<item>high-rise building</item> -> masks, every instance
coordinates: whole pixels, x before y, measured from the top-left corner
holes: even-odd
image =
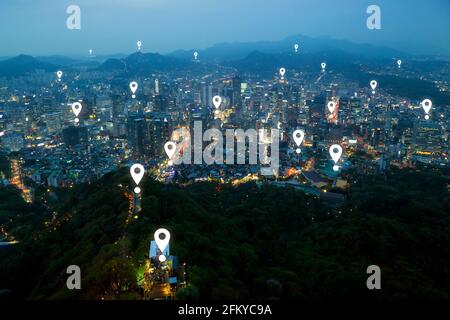
[[[69,126],[71,127],[64,128],[62,134],[64,143],[68,146],[71,147],[81,144],[86,143],[88,140],[88,132],[87,127],[83,126]]]
[[[164,156],[164,144],[170,140],[170,124],[167,115],[161,114],[152,114],[150,117],[146,118],[146,130],[147,134],[146,145],[146,154],[155,159]]]
[[[240,77],[237,74],[232,80],[232,95],[231,104],[235,109],[237,114],[240,115],[242,110],[241,91],[241,86],[242,82]]]
[[[212,105],[213,91],[212,85],[204,85],[203,87],[202,85],[201,99],[201,103],[203,107],[207,107]]]
[[[120,100],[120,96],[118,95],[114,95],[112,98],[112,111],[113,119],[115,119],[121,115],[123,115],[125,110],[125,106]]]
[[[159,86],[159,79],[155,79],[154,85],[154,89],[155,95],[159,95],[160,91]]]
[[[413,135],[414,143],[414,148],[415,152],[422,153],[429,153],[438,152],[442,150],[441,137],[441,132],[440,127],[436,124],[430,121],[424,120],[420,120],[415,123],[414,128],[414,137]]]
[[[349,118],[348,122],[352,124],[357,124],[361,122],[362,121],[361,103],[360,99],[354,97],[350,99],[349,104]]]
[[[127,120],[127,138],[128,142],[132,149],[133,155],[136,159],[143,157],[145,152],[144,148],[145,138],[145,125],[144,118],[140,116],[130,116]]]
[[[155,95],[154,98],[154,112],[166,112],[168,111],[169,103],[168,97],[163,95]]]

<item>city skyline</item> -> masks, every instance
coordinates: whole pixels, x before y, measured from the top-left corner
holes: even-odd
[[[377,5],[355,0],[346,1],[346,6],[331,0],[294,2],[286,0],[263,2],[250,1],[112,0],[86,1],[73,2],[41,0],[33,2],[6,0],[0,3],[0,29],[8,18],[15,33],[0,34],[3,51],[37,51],[33,56],[22,54],[0,61],[0,300],[189,300],[177,312],[182,316],[197,310],[189,304],[195,299],[204,304],[207,318],[221,311],[208,305],[217,301],[262,301],[260,312],[270,311],[274,300],[286,301],[297,312],[300,304],[291,301],[316,301],[329,310],[328,303],[346,301],[366,303],[450,299],[450,218],[450,64],[445,58],[450,42],[446,42],[448,2],[436,1],[425,5],[415,1],[392,4],[382,0]],[[410,49],[421,44],[440,55],[414,55]],[[333,36],[353,39],[347,42],[319,35],[334,29]],[[289,32],[295,29],[311,30],[318,26],[312,36]],[[171,316],[177,301],[166,304],[165,316]],[[395,42],[407,51],[377,45]],[[219,40],[230,41],[202,50],[202,46]],[[432,13],[434,18],[417,22],[415,18]],[[129,54],[103,55],[108,49]],[[171,50],[170,54],[154,54],[158,49]],[[64,54],[43,56],[39,52],[59,52]],[[75,17],[67,20],[66,7]],[[156,301],[151,312],[163,306]]]

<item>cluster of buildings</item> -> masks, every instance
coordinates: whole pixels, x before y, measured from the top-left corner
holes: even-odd
[[[220,68],[209,74],[194,74],[186,75],[163,73],[129,79],[87,72],[81,76],[65,72],[61,82],[52,74],[36,74],[26,81],[15,80],[0,87],[0,149],[20,160],[22,174],[38,184],[53,187],[69,187],[76,183],[92,181],[117,168],[139,162],[150,168],[154,168],[158,179],[183,183],[207,180],[238,183],[252,179],[266,179],[281,182],[294,179],[308,190],[323,191],[331,187],[346,187],[345,174],[350,168],[360,174],[386,170],[390,166],[407,167],[419,162],[448,167],[449,108],[445,105],[433,105],[430,119],[425,119],[420,102],[393,95],[380,88],[373,94],[369,86],[363,88],[339,74],[327,71],[319,74],[290,71],[288,76],[281,78],[274,69],[273,77],[266,79],[253,75],[239,76],[235,70]],[[195,122],[201,122],[203,129],[217,128],[225,133],[226,129],[280,129],[279,159],[280,169],[271,177],[258,175],[260,164],[232,165],[228,164],[168,166],[164,146],[167,141],[185,142],[185,137],[175,136],[174,130],[182,128],[190,132]],[[331,144],[340,144],[344,149],[339,172],[334,172],[328,150]],[[299,155],[291,135],[295,129],[302,129],[306,132]],[[77,123],[71,108],[72,102],[81,102],[82,110]],[[140,84],[134,99],[129,89],[130,80]],[[222,96],[222,104],[216,110],[212,101],[215,95]],[[336,106],[332,112],[326,107],[329,101],[334,101]]]

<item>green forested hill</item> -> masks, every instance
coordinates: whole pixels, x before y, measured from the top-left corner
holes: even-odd
[[[261,186],[251,183],[235,187],[210,183],[193,184],[187,187],[160,184],[147,177],[143,182],[142,212],[135,216],[128,215],[129,201],[126,195],[130,182],[127,171],[123,169],[92,184],[76,186],[72,191],[58,193],[59,199],[46,207],[26,205],[14,190],[0,188],[0,221],[20,240],[19,244],[0,250],[0,290],[7,289],[9,298],[53,299],[99,299],[101,295],[111,299],[141,299],[137,285],[153,233],[159,226],[171,230],[171,253],[187,264],[188,283],[192,288],[180,293],[179,298],[191,297],[205,299],[257,298],[302,299],[336,298],[353,299],[376,299],[450,298],[450,219],[447,181],[435,172],[396,171],[384,176],[362,177],[349,191],[347,204],[340,208],[329,208],[318,200],[291,189]],[[69,291],[65,286],[67,265],[78,264],[82,271],[82,290]],[[380,266],[382,273],[382,291],[366,289],[366,267],[373,264]],[[6,219],[19,213],[27,219]]]

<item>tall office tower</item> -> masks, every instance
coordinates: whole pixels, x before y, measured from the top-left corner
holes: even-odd
[[[120,115],[124,115],[125,108],[125,104],[121,103],[120,97],[119,95],[115,95],[113,96],[112,97],[112,113],[113,119],[115,119],[119,117]]]
[[[63,129],[62,135],[63,137],[63,141],[68,147],[72,147],[78,145],[86,143],[88,140],[88,131],[86,126],[80,126],[71,126]]]
[[[414,143],[414,151],[420,153],[430,153],[439,152],[442,150],[441,137],[441,131],[439,126],[433,122],[424,120],[419,120],[414,125],[414,137],[413,135]]]
[[[325,120],[325,112],[324,105],[326,106],[327,101],[326,96],[327,95],[322,94],[317,96],[310,102],[310,113],[311,121],[312,125],[317,125],[320,121]]]
[[[212,85],[204,85],[203,87],[202,85],[201,97],[202,105],[203,107],[207,107],[212,105],[213,91],[213,89]]]
[[[233,107],[233,88],[230,86],[225,86],[227,87],[224,87],[222,92],[223,102],[225,99],[228,103],[229,101],[228,106]]]
[[[0,111],[0,133],[5,131],[4,130],[6,129],[7,123],[6,114],[2,111]]]
[[[362,121],[361,104],[361,100],[357,98],[352,97],[349,103],[350,104],[349,107],[349,123],[356,124],[360,123]]]
[[[146,118],[146,129],[147,133],[146,146],[146,154],[150,156],[153,159],[164,157],[164,144],[170,140],[170,125],[169,121],[166,116],[156,115],[151,116],[153,117]]]
[[[406,156],[409,154],[408,149],[409,151],[412,146],[413,132],[413,128],[414,126],[412,122],[408,117],[407,115],[401,114],[400,115],[400,116],[395,133],[400,143],[400,151],[402,156]]]
[[[130,116],[127,120],[127,138],[128,142],[132,149],[132,153],[134,158],[138,159],[144,156],[145,152],[144,148],[145,144],[145,123],[143,118],[139,116]]]
[[[233,93],[231,102],[235,109],[238,116],[240,116],[242,112],[242,108],[241,89],[242,82],[239,76],[240,75],[235,75],[235,76],[232,80],[232,85]]]
[[[299,110],[298,106],[293,104],[289,104],[286,111],[286,120],[288,127],[293,128],[294,128],[297,126],[298,122]]]
[[[121,115],[114,119],[113,124],[113,137],[118,138],[125,138],[127,133],[126,118],[124,115]]]
[[[160,91],[159,86],[159,79],[155,79],[154,84],[154,91],[155,95],[159,95]]]
[[[194,103],[198,105],[202,104],[201,103],[201,96],[200,92],[195,92],[194,95]]]
[[[382,142],[382,131],[380,127],[375,127],[370,130],[369,142],[370,142],[371,147],[375,149],[379,147],[381,142]]]
[[[155,95],[154,98],[154,110],[152,111],[159,112],[167,112],[168,110],[169,102],[168,97],[167,97],[163,95]]]
[[[338,120],[338,123],[344,125],[348,123],[348,120],[350,116],[350,101],[348,98],[342,97],[339,100]]]
[[[393,127],[393,121],[392,119],[393,115],[392,106],[389,104],[387,107],[386,112],[386,116],[384,128],[385,132],[386,143],[388,144],[394,142],[395,142],[392,129]]]
[[[113,110],[112,105],[113,103],[111,98],[107,95],[101,95],[96,97],[96,112],[97,118],[101,120],[102,122],[111,121],[113,118]]]

